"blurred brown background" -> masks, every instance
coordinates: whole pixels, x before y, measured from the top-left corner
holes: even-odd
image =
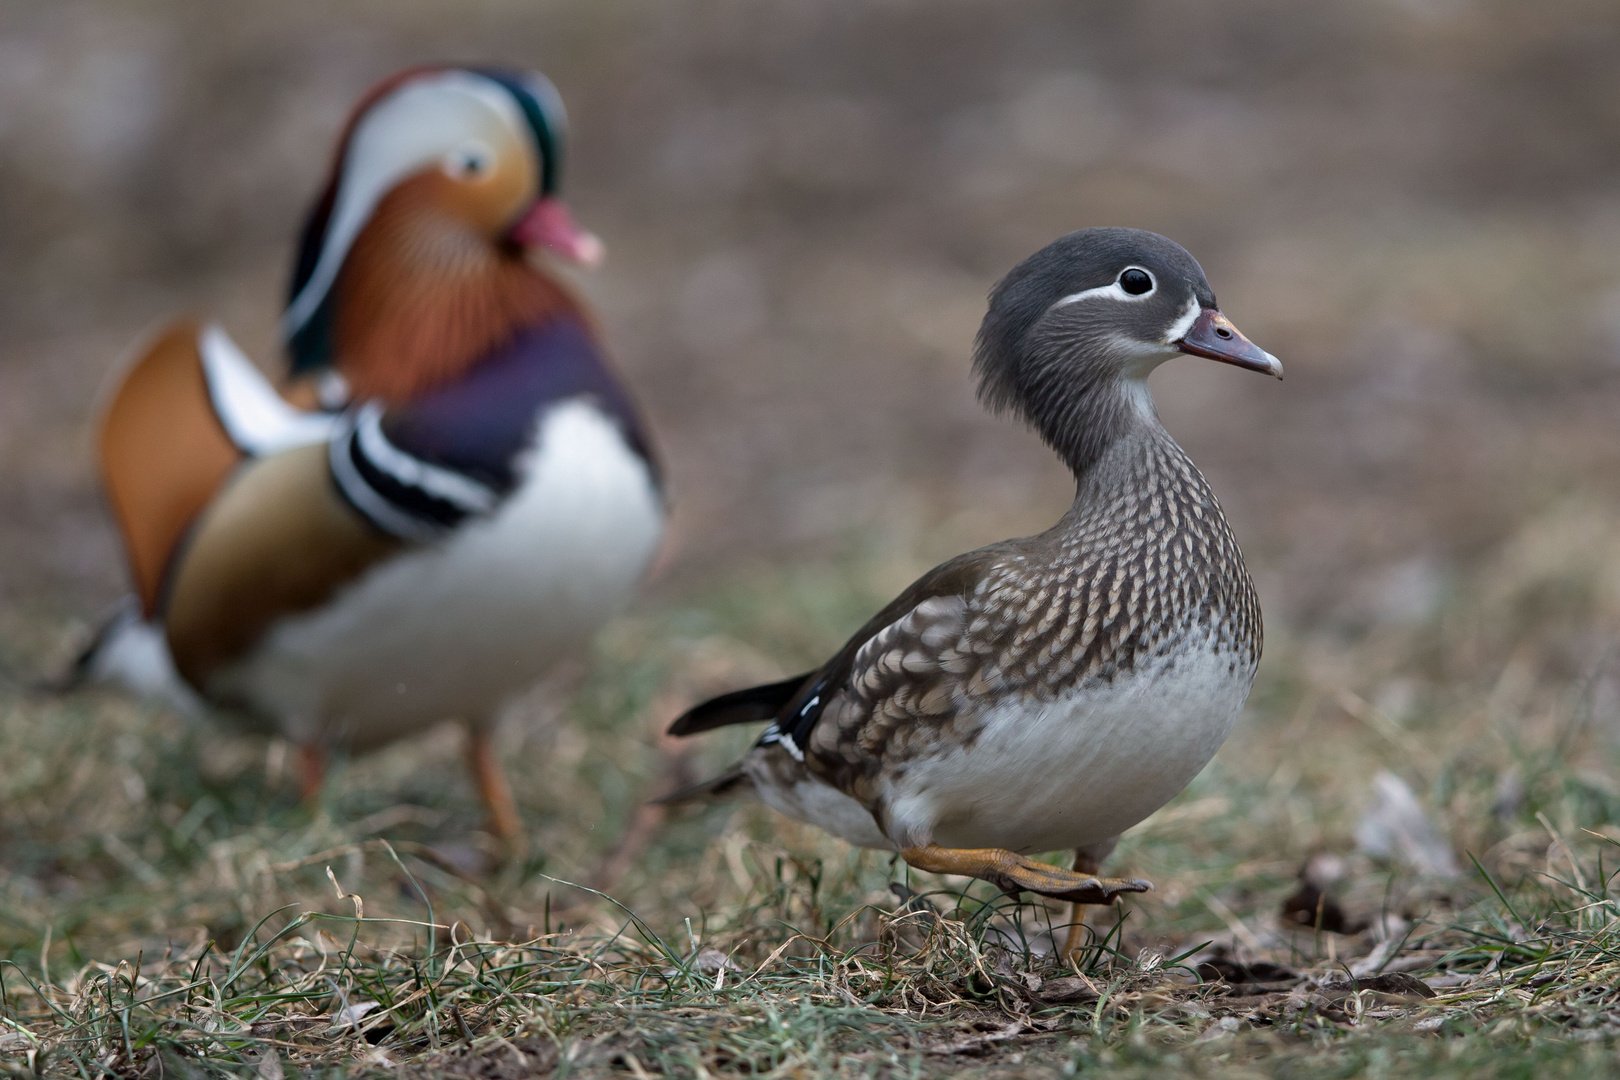
[[[584,282],[655,424],[680,514],[659,590],[683,593],[753,564],[829,554],[854,541],[933,557],[1051,522],[1068,502],[1068,478],[1031,436],[975,406],[967,357],[988,287],[1016,261],[1063,231],[1121,223],[1168,233],[1198,256],[1232,319],[1288,365],[1284,384],[1187,359],[1154,376],[1161,413],[1220,491],[1261,581],[1273,636],[1294,626],[1344,630],[1426,617],[1467,562],[1558,506],[1620,506],[1620,5],[1479,0],[1032,2],[1017,0],[478,2],[0,2],[0,610],[29,624],[88,618],[123,589],[122,560],[91,471],[90,432],[97,389],[135,339],[182,310],[216,316],[268,368],[294,233],[353,99],[399,65],[444,58],[540,67],[560,86],[575,124],[565,190],[579,217],[608,241],[609,266]]]

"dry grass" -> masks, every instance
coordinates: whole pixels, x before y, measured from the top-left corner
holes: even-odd
[[[5,1069],[67,1076],[399,1071],[420,1075],[931,1075],[949,1071],[1062,1076],[1099,1067],[1117,1075],[1577,1075],[1593,1068],[1620,1031],[1620,905],[1611,894],[1620,794],[1606,770],[1614,759],[1620,530],[1603,509],[1576,501],[1554,508],[1466,567],[1405,621],[1306,633],[1274,624],[1251,712],[1219,760],[1179,800],[1129,835],[1115,861],[1156,881],[1158,890],[1097,921],[1092,947],[1075,967],[1049,955],[1058,909],[996,896],[982,885],[925,878],[744,806],[688,813],[665,825],[606,896],[563,883],[590,879],[645,796],[671,777],[652,733],[692,696],[808,662],[917,566],[858,553],[789,574],[761,575],[618,624],[560,717],[555,687],[515,709],[506,733],[536,853],[503,862],[479,845],[472,792],[454,772],[450,731],[349,764],[316,814],[297,806],[277,748],[109,697],[38,698],[11,687],[1,708],[9,760],[0,800],[7,855],[0,893]],[[1408,782],[1463,869],[1449,878],[1358,849],[1356,835],[1381,769]],[[1327,895],[1300,926],[1280,916],[1311,858]],[[702,747],[701,772],[744,745],[741,732]]]

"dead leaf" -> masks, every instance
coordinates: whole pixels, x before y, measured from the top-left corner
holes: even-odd
[[[1438,878],[1454,878],[1461,873],[1455,855],[1430,820],[1411,788],[1392,772],[1381,771],[1372,778],[1372,803],[1356,828],[1355,839],[1359,850],[1376,857],[1403,860],[1421,875]]]
[[[1042,1003],[1057,1004],[1098,1000],[1102,994],[1093,982],[1083,976],[1070,976],[1044,980],[1039,987],[1037,997]]]

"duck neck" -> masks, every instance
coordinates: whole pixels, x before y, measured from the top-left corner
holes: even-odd
[[[1059,383],[1046,392],[1035,395],[1026,404],[1025,413],[1041,437],[1066,463],[1081,488],[1119,442],[1144,437],[1151,439],[1164,433],[1144,377],[1106,376],[1093,381]]]

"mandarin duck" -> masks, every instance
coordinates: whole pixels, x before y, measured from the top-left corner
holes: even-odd
[[[771,808],[863,847],[896,851],[912,868],[984,879],[1005,889],[1100,905],[1150,883],[1096,876],[1120,835],[1179,793],[1221,747],[1246,700],[1261,652],[1261,611],[1240,550],[1209,484],[1160,422],[1147,385],[1148,374],[1169,359],[1188,353],[1281,377],[1280,361],[1249,342],[1222,313],[1199,264],[1180,245],[1150,232],[1113,228],[1071,232],[1023,261],[995,286],[977,338],[974,365],[981,402],[1027,421],[1073,472],[1077,492],[1070,510],[1047,532],[974,550],[929,571],[859,629],[827,663],[806,675],[717,697],[686,712],[669,729],[680,737],[734,723],[770,722],[735,769],[672,800],[748,787]],[[1073,870],[1029,858],[1060,848],[1077,852]],[[1081,921],[1071,919],[1066,953],[1078,943]]]
[[[643,420],[605,354],[590,313],[547,265],[547,257],[594,265],[603,249],[558,200],[566,121],[556,90],[538,73],[419,67],[387,79],[361,100],[343,132],[329,180],[304,226],[282,325],[291,363],[287,379],[274,388],[217,326],[180,322],[159,335],[118,380],[99,428],[99,465],[133,570],[134,596],[80,660],[85,676],[168,696],[185,706],[213,705],[299,747],[306,797],[318,791],[330,751],[361,752],[451,718],[468,725],[468,758],[496,835],[515,838],[520,820],[489,738],[495,710],[581,644],[629,598],[659,544],[666,511]]]

